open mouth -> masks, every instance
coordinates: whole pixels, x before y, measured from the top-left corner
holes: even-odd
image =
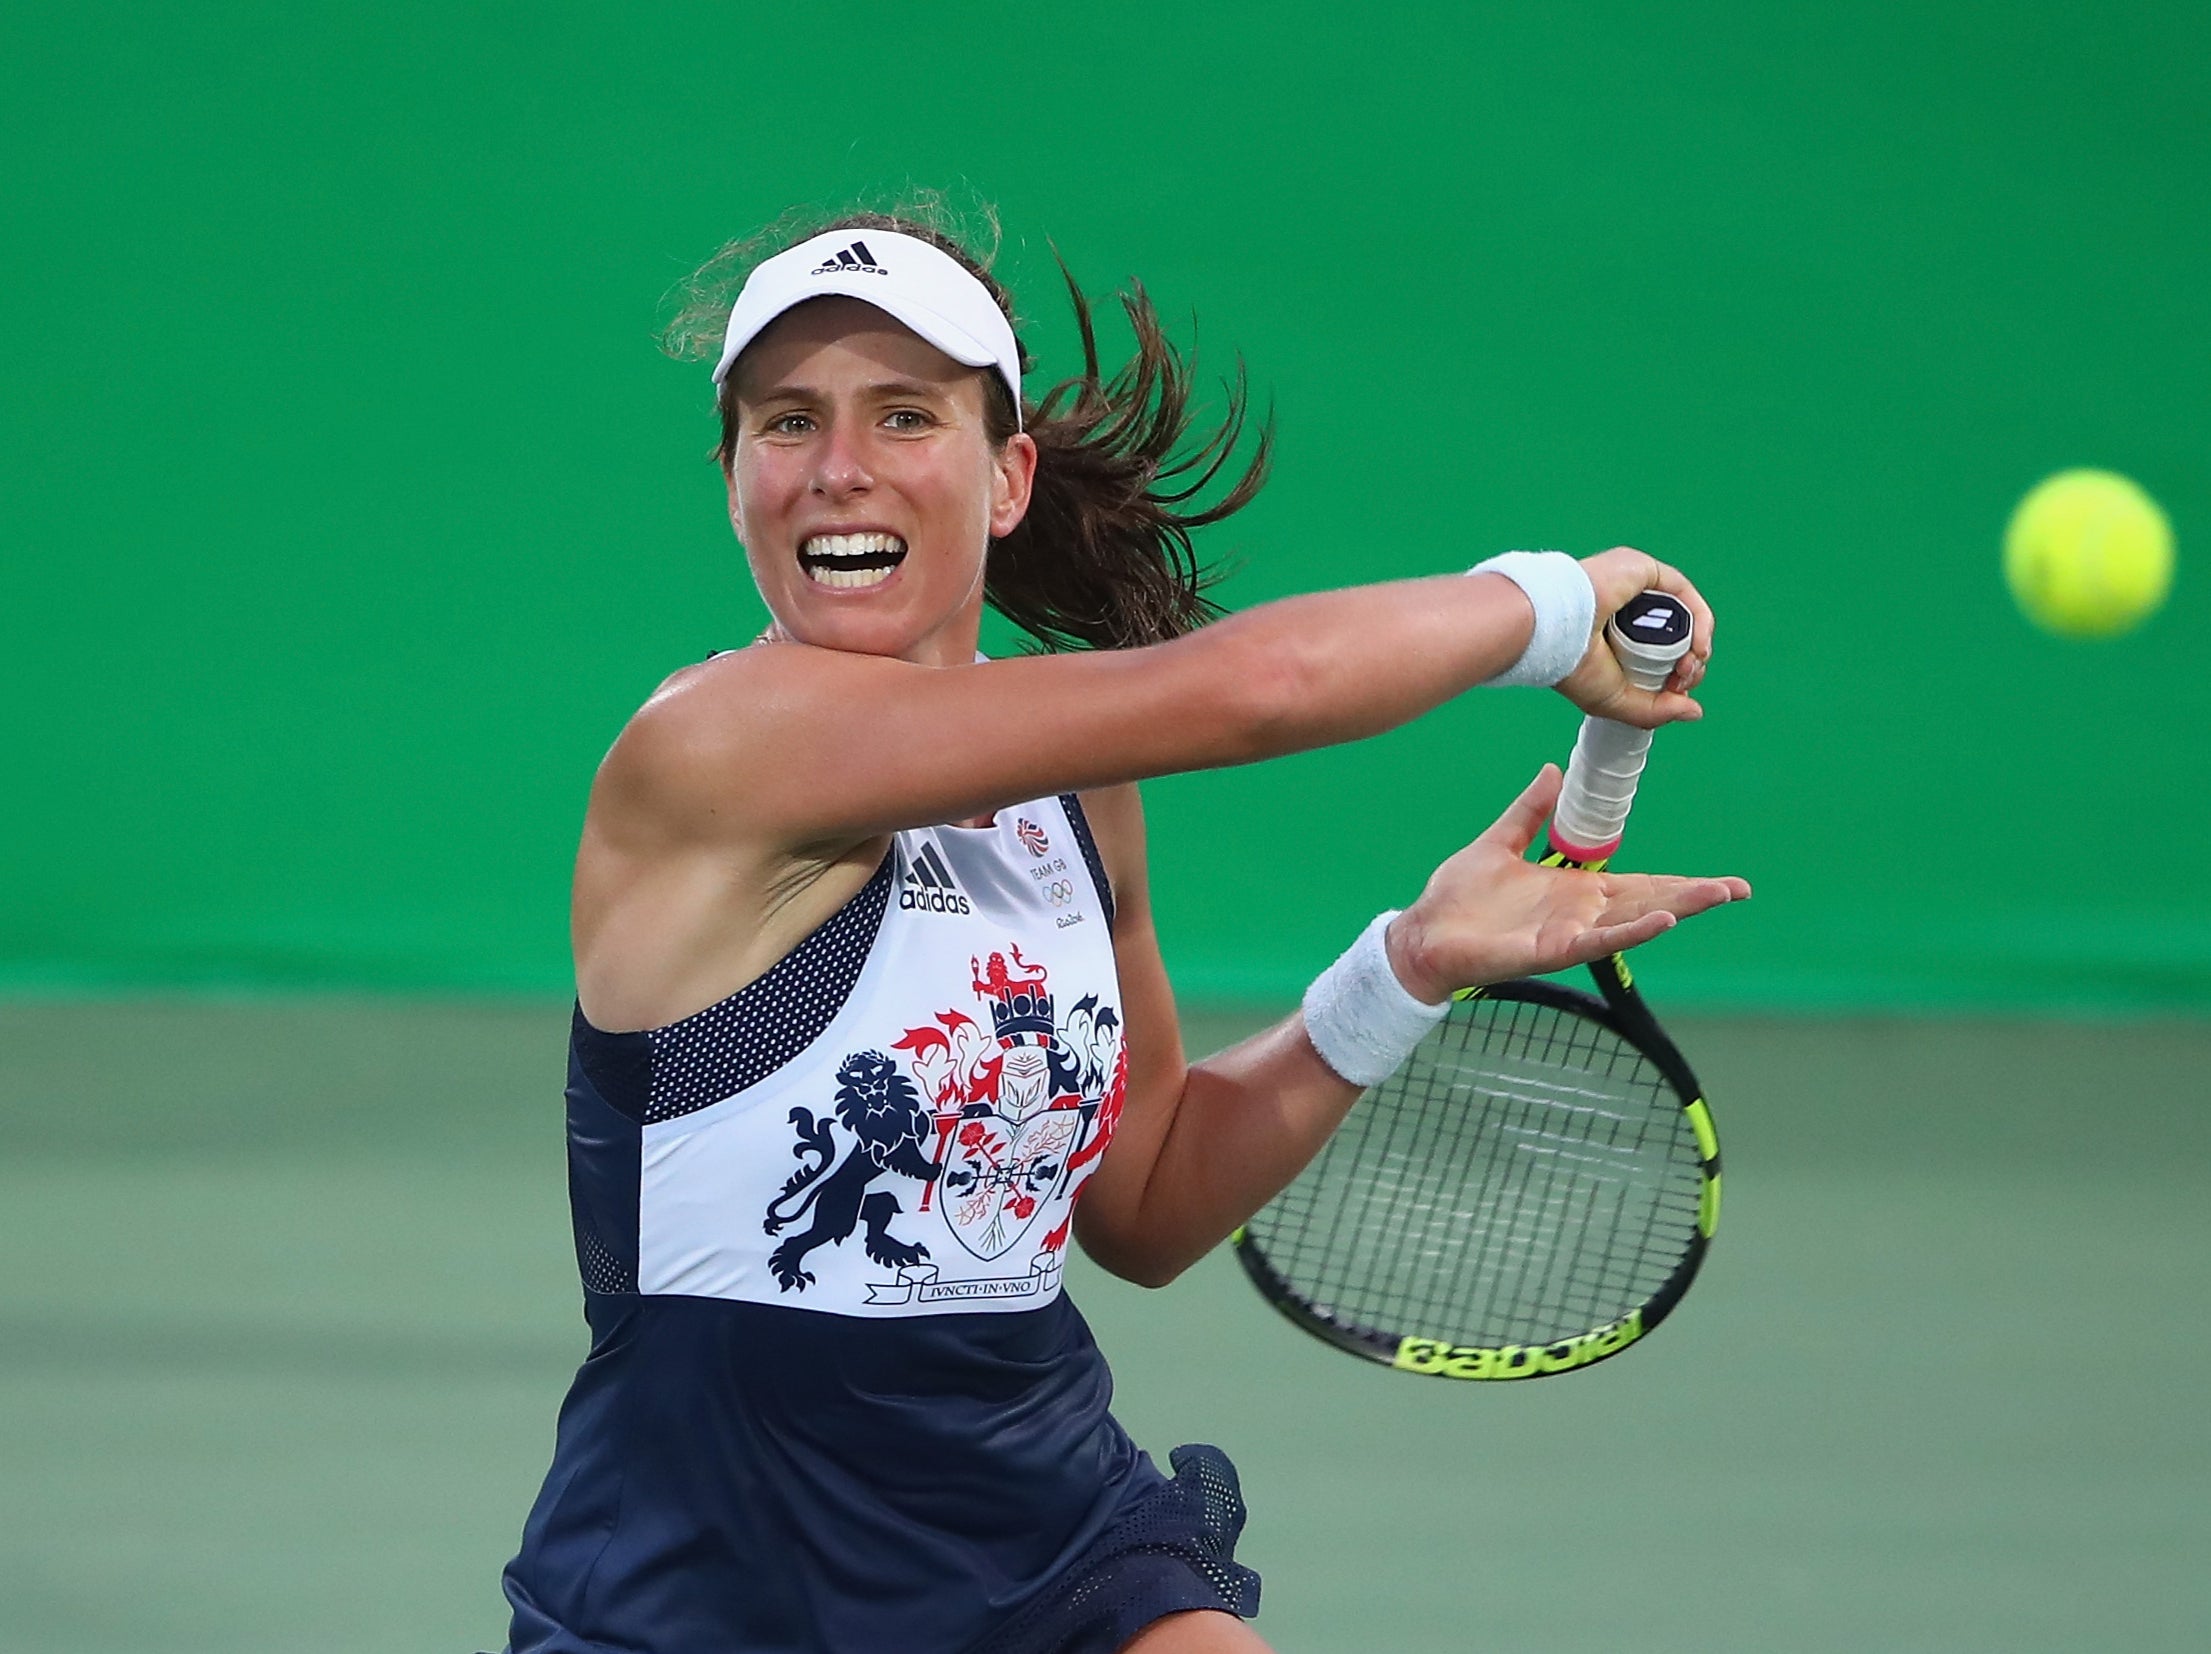
[[[862,588],[882,584],[906,557],[908,547],[899,536],[881,532],[813,535],[802,543],[798,557],[810,580],[817,585],[845,589]]]

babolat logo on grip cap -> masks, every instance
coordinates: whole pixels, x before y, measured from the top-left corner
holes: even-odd
[[[832,273],[861,273],[888,274],[887,270],[876,263],[874,256],[863,241],[855,241],[809,273],[816,275]]]
[[[971,903],[962,892],[932,843],[924,842],[904,874],[898,903],[902,910],[962,914],[971,914]]]
[[[1619,1351],[1643,1335],[1642,1315],[1639,1309],[1617,1321],[1575,1337],[1544,1346],[1469,1347],[1421,1338],[1403,1338],[1392,1366],[1414,1373],[1472,1380],[1512,1380],[1568,1371]]]
[[[1646,591],[1629,600],[1618,612],[1617,623],[1626,635],[1655,644],[1679,643],[1690,636],[1691,620],[1685,605],[1665,594],[1654,591]]]

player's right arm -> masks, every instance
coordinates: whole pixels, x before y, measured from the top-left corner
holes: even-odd
[[[802,847],[856,842],[902,828],[966,819],[1024,799],[1248,762],[1371,736],[1405,722],[1504,670],[1526,645],[1534,617],[1526,597],[1501,575],[1396,582],[1280,599],[1151,648],[1017,658],[939,670],[889,658],[772,642],[722,656],[674,677],[635,717],[608,757],[595,802],[674,840]],[[1646,695],[1587,657],[1567,687],[1577,701],[1628,721],[1652,724],[1701,715],[1689,696],[1709,648],[1709,616],[1683,578],[1644,554],[1620,549],[1587,560],[1602,618],[1653,583],[1686,595],[1701,615],[1698,642],[1668,691]]]

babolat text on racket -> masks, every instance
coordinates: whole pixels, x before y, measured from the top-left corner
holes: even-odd
[[[1474,1380],[1512,1380],[1578,1371],[1634,1345],[1664,1320],[1695,1278],[1717,1225],[1721,1186],[1719,1144],[1693,1071],[1642,1000],[1626,960],[1617,953],[1590,966],[1597,994],[1543,980],[1514,980],[1460,992],[1447,1015],[1394,1074],[1362,1099],[1305,1171],[1232,1237],[1238,1259],[1259,1291],[1293,1323],[1332,1345],[1405,1372]],[[1583,722],[1553,815],[1543,865],[1601,870],[1618,843],[1650,745],[1651,732],[1593,716]],[[1657,691],[1690,643],[1690,614],[1675,598],[1646,592],[1623,607],[1606,634],[1632,682]]]

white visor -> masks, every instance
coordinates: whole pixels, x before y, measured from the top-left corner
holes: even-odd
[[[822,233],[763,262],[752,271],[733,308],[713,380],[719,386],[742,351],[780,315],[805,300],[832,295],[858,298],[878,308],[954,360],[971,368],[995,367],[1011,392],[1017,423],[1021,420],[1021,390],[1018,348],[1011,325],[983,284],[954,258],[925,241],[892,231],[846,229]]]

